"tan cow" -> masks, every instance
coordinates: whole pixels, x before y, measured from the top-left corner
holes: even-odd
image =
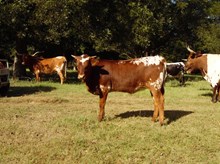
[[[56,73],[58,74],[60,78],[61,83],[62,85],[65,79],[66,79],[66,75],[67,61],[65,57],[63,56],[59,56],[52,58],[40,58],[38,57],[25,54],[23,54],[22,57],[22,64],[26,65],[30,70],[32,72],[35,74],[37,82],[38,81],[40,81],[40,74],[51,74]]]

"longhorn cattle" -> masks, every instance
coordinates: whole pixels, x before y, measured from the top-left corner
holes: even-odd
[[[193,72],[198,70],[201,73],[205,80],[207,80],[211,85],[213,90],[212,101],[214,103],[218,101],[220,101],[220,91],[219,93],[220,87],[220,54],[201,54],[201,52],[196,52],[187,47],[187,49],[190,53],[188,57],[187,61],[185,65],[185,71],[188,73],[193,73]]]
[[[173,78],[178,78],[180,82],[181,85],[184,85],[185,81],[184,74],[184,70],[185,64],[182,62],[175,62],[173,63],[167,63],[167,72],[168,76],[175,77]]]
[[[159,121],[162,126],[164,118],[164,84],[166,73],[166,62],[164,58],[159,56],[155,56],[139,58],[128,60],[100,60],[95,57],[88,56],[87,54],[84,54],[80,56],[73,56],[76,60],[77,67],[78,71],[78,79],[83,79],[87,87],[89,92],[93,94],[98,95],[100,99],[99,104],[100,109],[98,119],[100,122],[104,117],[105,113],[104,109],[107,97],[109,92],[116,91],[124,92],[133,93],[141,89],[148,88],[153,96],[154,104],[154,111],[152,121],[156,121],[159,113]]]
[[[63,83],[66,78],[66,73],[67,61],[65,57],[63,56],[59,56],[52,58],[42,58],[32,55],[32,56],[27,54],[23,54],[22,57],[22,64],[26,65],[30,70],[30,71],[34,73],[36,77],[36,81],[40,81],[40,74],[52,74],[56,72],[59,75],[60,79],[62,85]]]

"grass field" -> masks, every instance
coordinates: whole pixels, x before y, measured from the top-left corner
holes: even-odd
[[[207,82],[201,80],[199,81],[187,81],[185,87],[179,87],[177,81],[170,81],[166,83],[165,106],[166,125],[161,127],[158,122],[152,124],[151,119],[153,111],[153,106],[152,99],[148,90],[140,91],[135,94],[117,93],[110,93],[106,105],[106,116],[103,122],[99,123],[97,120],[98,108],[98,97],[87,92],[84,84],[76,83],[68,83],[61,85],[57,82],[42,82],[38,83],[31,81],[11,81],[11,86],[8,97],[0,99],[0,163],[99,163],[110,163],[114,164],[129,163],[220,163],[220,103],[215,104],[211,103],[211,88]]]

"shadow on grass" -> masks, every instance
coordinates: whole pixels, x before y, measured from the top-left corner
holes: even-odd
[[[26,87],[20,86],[15,86],[17,87],[12,86],[12,88],[11,86],[8,93],[8,97],[17,97],[21,96],[28,95],[40,92],[49,92],[56,89],[55,87],[43,86],[30,87],[24,86]]]
[[[67,78],[65,79],[64,84],[67,83],[65,84],[70,84],[72,83],[76,84],[81,83],[81,81],[77,79],[77,77],[78,73],[76,72],[71,71],[71,72],[68,71],[66,75]],[[48,81],[58,83],[60,83],[60,80],[59,76],[55,73],[53,74],[41,74],[40,76],[40,80],[43,81]],[[29,81],[35,81],[35,77],[32,73],[28,72],[27,75],[28,76],[18,78],[18,80]]]
[[[200,96],[208,97],[212,97],[213,94],[211,93],[204,93],[199,95],[202,95]]]
[[[168,119],[167,124],[171,124],[170,123],[175,121],[183,117],[193,113],[192,111],[188,111],[172,110],[166,110],[165,113],[165,117]],[[116,118],[120,118],[125,119],[131,117],[152,117],[153,115],[153,111],[144,110],[140,110],[138,111],[130,111],[116,115]]]

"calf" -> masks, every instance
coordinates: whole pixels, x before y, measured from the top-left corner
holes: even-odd
[[[61,83],[62,85],[66,77],[66,73],[67,61],[65,57],[63,56],[59,56],[52,58],[46,58],[48,59],[40,58],[38,57],[25,54],[23,54],[22,57],[22,64],[26,65],[30,70],[32,72],[35,74],[37,82],[38,81],[40,81],[40,74],[51,74],[55,72],[59,75]]]
[[[212,102],[214,103],[218,101],[216,100],[220,101],[220,91],[219,93],[220,87],[220,54],[202,54],[199,52],[195,52],[188,47],[187,48],[187,49],[190,53],[188,57],[187,61],[185,65],[185,69],[187,73],[192,73],[195,71],[199,70],[204,78],[206,80],[210,83],[213,89]]]
[[[153,96],[154,104],[154,111],[152,121],[156,121],[159,113],[159,121],[162,126],[164,118],[164,84],[166,73],[166,63],[164,58],[159,56],[155,56],[139,58],[128,60],[98,60],[95,56],[91,57],[85,54],[80,56],[73,56],[76,60],[78,72],[78,79],[83,79],[87,87],[89,92],[96,95],[99,95],[100,99],[99,105],[100,109],[98,119],[100,122],[104,117],[104,109],[108,93],[112,91],[116,91],[132,93],[144,88],[148,88]]]
[[[185,64],[182,62],[175,62],[173,63],[167,63],[167,72],[168,76],[174,77],[179,79],[181,85],[184,85],[185,81],[184,74],[184,70]]]

